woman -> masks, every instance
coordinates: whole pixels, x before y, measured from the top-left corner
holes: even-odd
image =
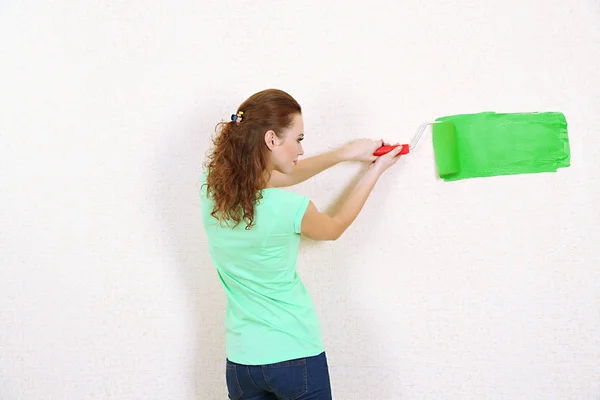
[[[208,158],[202,183],[201,204],[203,222],[209,243],[209,251],[226,294],[226,379],[230,400],[295,399],[332,399],[328,368],[320,326],[311,298],[295,270],[301,234],[313,240],[337,240],[356,218],[380,176],[399,159],[400,146],[380,158],[372,155],[384,143],[380,140],[361,139],[353,141],[336,150],[301,160],[304,131],[301,106],[290,95],[280,90],[271,89],[256,93],[242,103],[229,122],[221,122],[221,131],[214,139],[214,147]],[[337,213],[329,215],[320,212],[309,198],[280,188],[299,183],[342,161],[361,161],[371,163]]]

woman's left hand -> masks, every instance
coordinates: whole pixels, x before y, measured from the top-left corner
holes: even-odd
[[[341,156],[344,161],[359,161],[372,162],[378,158],[372,154],[384,144],[383,140],[361,139],[356,139],[344,145],[340,148]]]

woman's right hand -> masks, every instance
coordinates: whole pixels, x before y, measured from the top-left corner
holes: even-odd
[[[377,158],[374,162],[370,164],[369,168],[375,171],[379,175],[380,175],[397,162],[401,156],[399,153],[403,149],[400,145],[383,155],[377,157]],[[384,143],[385,146],[390,144]]]

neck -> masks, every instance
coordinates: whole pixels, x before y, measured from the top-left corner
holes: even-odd
[[[264,181],[266,182],[265,187],[265,188],[269,188],[274,187],[270,184],[270,180],[272,173],[272,169],[268,168],[268,169],[264,171],[263,176]]]

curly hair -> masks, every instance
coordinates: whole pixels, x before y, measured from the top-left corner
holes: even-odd
[[[211,215],[220,221],[234,221],[234,227],[244,221],[248,230],[254,226],[254,216],[255,206],[262,198],[261,190],[265,188],[270,177],[267,172],[270,151],[264,140],[264,135],[269,130],[273,130],[280,139],[285,135],[284,130],[291,126],[295,115],[302,113],[302,109],[296,100],[286,92],[276,89],[268,89],[253,94],[239,106],[238,111],[244,112],[240,121],[221,122],[216,126],[222,128],[213,139],[213,147],[208,155],[205,166],[208,170],[206,184],[208,197],[212,197],[214,205]]]

